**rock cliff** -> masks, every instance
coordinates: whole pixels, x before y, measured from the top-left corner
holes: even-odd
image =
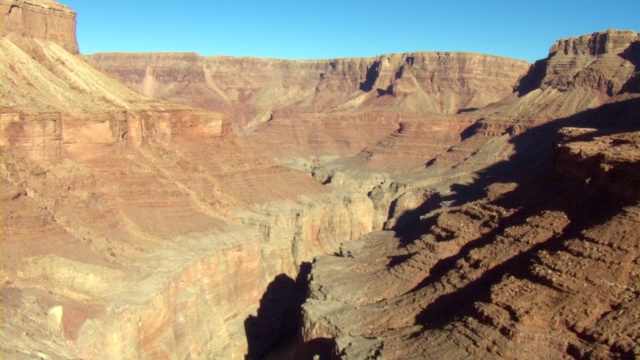
[[[67,51],[72,54],[78,54],[78,45],[76,39],[76,13],[67,7],[52,0],[31,0],[27,1],[17,0],[4,0],[0,2],[0,13],[2,16],[2,37],[17,38],[28,38],[33,39],[48,40],[56,43]]]
[[[100,54],[87,58],[76,54],[74,12],[52,1],[2,0],[3,21],[0,159],[2,248],[2,356],[9,358],[250,358],[263,356],[277,344],[299,331],[299,356],[327,355],[346,358],[545,357],[638,357],[638,158],[637,33],[611,31],[557,43],[548,59],[533,66],[512,92],[517,79],[530,67],[526,62],[477,54],[427,53],[385,55],[372,59],[297,61],[203,57],[193,54]],[[116,79],[146,94],[183,103],[177,104],[139,94]],[[310,270],[309,299],[300,310]],[[305,172],[272,161],[271,156]],[[597,92],[599,103],[589,102]]]
[[[546,62],[551,69],[541,77],[536,63],[520,84],[538,75],[538,86],[527,93],[516,93],[478,112],[479,119],[461,134],[461,140],[436,156],[422,169],[395,175],[397,183],[431,188],[438,191],[398,220],[414,219],[409,226],[395,226],[393,232],[378,232],[342,245],[340,255],[318,257],[313,264],[309,297],[303,306],[300,357],[317,355],[346,359],[379,358],[401,359],[448,358],[635,358],[639,354],[637,300],[639,215],[638,155],[640,96],[627,84],[637,76],[637,33],[609,31],[557,42]],[[401,155],[402,145],[388,146],[390,139],[348,160],[340,160],[323,171],[353,179],[357,173],[345,165],[359,157],[381,155],[393,148]],[[599,86],[596,77],[611,85],[611,91]],[[586,106],[598,92],[597,102]],[[576,66],[582,60],[587,66]]]
[[[0,176],[2,183],[2,358],[134,358],[203,357],[244,358],[247,352],[262,354],[287,331],[272,330],[258,348],[247,338],[247,329],[264,322],[258,311],[264,293],[275,279],[296,279],[300,264],[319,254],[336,252],[340,242],[358,237],[373,230],[373,204],[368,197],[348,192],[330,192],[304,173],[281,166],[257,152],[251,145],[233,135],[225,118],[221,114],[157,100],[139,94],[66,49],[71,34],[6,31],[3,37]],[[17,30],[50,23],[64,7],[52,3],[38,8],[39,19],[27,14],[31,1],[2,2],[23,14],[12,27]],[[189,329],[199,328],[197,336]]]
[[[343,244],[340,257],[320,257],[312,264],[310,296],[304,305],[302,338],[307,342],[301,354],[319,354],[347,359],[377,358],[493,358],[516,357],[539,358],[633,358],[638,356],[638,278],[640,271],[638,247],[640,199],[638,195],[638,131],[604,135],[598,130],[566,129],[558,150],[557,171],[573,180],[502,184],[494,184],[485,199],[428,215],[421,220],[424,230],[416,232],[373,233],[357,241]]]
[[[105,54],[93,54],[90,59],[106,71],[138,91],[151,96],[193,106],[216,110],[227,115],[238,132],[255,132],[256,136],[252,141],[265,152],[280,159],[315,156],[342,156],[355,154],[365,146],[397,130],[401,118],[414,118],[430,114],[449,114],[478,108],[498,100],[511,93],[517,80],[529,67],[528,62],[492,56],[467,53],[414,53],[385,55],[373,58],[296,61],[270,59],[215,57],[202,57],[195,54]]]

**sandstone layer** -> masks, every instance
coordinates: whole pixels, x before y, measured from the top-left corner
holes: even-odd
[[[448,114],[476,109],[498,100],[511,93],[517,80],[530,66],[524,61],[470,53],[440,53],[393,54],[370,58],[294,61],[289,60],[198,56],[192,53],[180,54],[159,53],[145,54],[103,53],[88,57],[107,72],[139,91],[151,96],[197,107],[212,109],[228,116],[234,129],[242,133],[253,133],[252,143],[267,154],[284,161],[301,158],[354,155],[365,146],[397,130],[402,120],[419,118],[428,114]]]
[[[599,130],[565,129],[563,142],[558,149],[557,172],[568,177],[549,183],[549,179],[492,185],[487,198],[430,214],[422,218],[420,227],[404,231],[371,234],[357,241],[343,244],[340,257],[320,257],[312,264],[310,297],[304,305],[302,337],[306,343],[302,355],[319,354],[347,359],[380,358],[400,359],[449,358],[634,358],[640,354],[638,304],[640,213],[638,131],[599,136]]]
[[[54,20],[62,6],[39,6],[40,20],[32,20],[32,1],[2,1],[11,14],[24,14],[3,35],[0,178],[2,182],[2,358],[170,358],[177,357],[241,359],[249,353],[262,354],[287,331],[288,323],[262,337],[258,345],[247,334],[266,322],[258,311],[263,294],[275,279],[295,279],[301,264],[319,254],[336,252],[340,242],[356,238],[373,230],[373,203],[368,197],[348,192],[330,193],[308,175],[273,162],[231,132],[229,124],[221,114],[149,98],[134,91],[67,50],[77,48],[74,35],[41,34],[24,30]],[[75,14],[66,11],[63,19],[74,19]],[[295,329],[295,317],[287,320]]]
[[[329,358],[355,359],[376,358],[402,359],[413,358],[635,358],[640,356],[637,307],[640,246],[640,186],[639,179],[640,93],[633,85],[638,73],[637,33],[610,31],[559,41],[545,62],[556,69],[540,76],[538,62],[520,82],[520,90],[531,77],[542,79],[535,89],[516,93],[477,112],[480,119],[460,134],[463,140],[429,160],[423,168],[395,175],[396,183],[434,189],[423,204],[388,225],[395,231],[371,233],[360,240],[343,244],[339,255],[316,258],[310,276],[310,296],[303,306],[300,357],[319,355]],[[362,173],[345,166],[358,158],[387,153],[378,144],[355,157],[320,166],[316,172],[348,183]],[[574,79],[561,91],[557,88],[569,78]],[[600,87],[592,75],[611,86]],[[554,96],[532,98],[546,92]],[[589,64],[576,69],[578,61]]]
[[[76,39],[76,13],[64,5],[52,0],[31,0],[27,1],[19,0],[7,0],[0,3],[0,13],[2,16],[2,37],[39,39],[40,40],[48,40],[56,43],[72,54],[78,54],[78,45]]]
[[[465,53],[392,54],[370,59],[295,61],[200,56],[193,54],[98,54],[88,58],[77,55],[74,12],[52,1],[0,0],[3,16],[0,169],[2,211],[2,358],[126,358],[260,358],[298,331],[298,357],[322,356],[348,358],[576,357],[619,358],[638,356],[639,199],[638,118],[638,37],[634,32],[609,31],[557,42],[548,58],[531,66],[522,61]],[[308,272],[311,282],[298,324]]]

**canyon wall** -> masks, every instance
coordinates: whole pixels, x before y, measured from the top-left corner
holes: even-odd
[[[636,32],[611,31],[558,41],[548,59],[538,62],[519,84],[521,90],[531,78],[537,79],[537,87],[516,93],[478,112],[476,122],[462,133],[462,140],[434,157],[424,167],[394,176],[396,183],[437,189],[438,200],[433,194],[415,211],[406,214],[414,219],[409,227],[395,226],[393,231],[371,233],[359,240],[343,244],[338,256],[320,256],[312,264],[310,295],[304,305],[298,357],[322,356],[345,359],[379,358],[402,359],[447,358],[636,358],[640,353],[638,345],[638,251],[640,198],[638,194],[640,94],[632,84],[638,73],[637,61],[639,52]],[[371,157],[397,147],[397,155],[407,150],[400,145],[381,147],[391,143],[392,138],[353,157],[326,164],[317,171],[351,181],[363,170],[352,171],[346,166],[359,157]],[[542,62],[551,69],[543,74],[538,66]]]
[[[264,356],[272,347],[300,329],[299,356],[418,358],[479,357],[637,356],[638,248],[637,33],[611,31],[558,42],[549,57],[530,68],[526,62],[484,55],[459,53],[392,54],[370,59],[295,61],[199,56],[195,54],[99,54],[87,57],[77,55],[74,12],[52,1],[0,0],[3,13],[0,166],[2,210],[2,356],[9,358],[248,358]],[[309,269],[310,296],[299,314]]]
[[[63,8],[53,3],[38,8],[40,19],[27,12],[35,5],[28,1],[2,1],[16,23],[3,29],[2,96],[0,127],[2,198],[2,355],[8,358],[125,358],[220,357],[234,359],[263,354],[296,324],[296,317],[289,317],[283,328],[270,330],[257,346],[248,334],[264,326],[262,299],[272,284],[298,277],[300,265],[318,255],[337,251],[341,242],[354,239],[374,230],[375,203],[365,194],[327,189],[304,173],[279,165],[233,134],[230,123],[222,114],[146,97],[100,71],[69,46],[73,27],[51,26],[61,32],[37,33],[23,29],[52,22]],[[75,14],[67,12],[69,22]]]
[[[525,61],[471,53],[414,53],[383,55],[376,58],[366,58],[298,61],[290,60],[224,57],[205,57],[192,53],[158,53],[144,54],[104,53],[87,56],[104,70],[140,92],[154,97],[223,112],[243,127],[266,121],[274,111],[288,109],[304,112],[323,112],[356,108],[385,109],[410,113],[453,113],[466,108],[478,108],[498,100],[512,92],[514,84],[530,65]]]
[[[72,54],[78,54],[78,45],[76,39],[76,13],[69,8],[61,4],[51,0],[31,0],[27,1],[15,0],[5,0],[0,3],[0,13],[2,16],[2,37],[8,36],[15,39],[26,38],[48,40],[56,43]]]
[[[198,56],[192,53],[119,54],[115,53],[96,54],[87,57],[104,70],[140,92],[158,98],[218,111],[228,116],[235,131],[253,134],[252,142],[264,152],[283,161],[299,158],[354,155],[367,145],[392,133],[403,119],[418,119],[429,114],[448,114],[475,109],[498,100],[511,93],[517,80],[530,66],[524,61],[479,54],[438,52],[394,54],[370,58],[294,61],[289,60]]]

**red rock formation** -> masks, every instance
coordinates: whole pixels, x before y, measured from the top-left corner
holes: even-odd
[[[2,201],[2,346],[3,356],[79,358],[157,358],[177,356],[243,358],[248,348],[243,322],[256,312],[262,294],[276,275],[296,276],[298,265],[319,253],[334,252],[340,242],[371,231],[373,207],[368,197],[355,194],[331,194],[302,172],[279,166],[233,135],[220,114],[147,98],[97,70],[83,59],[65,50],[67,36],[45,38],[13,31],[3,35],[2,103],[0,121]],[[48,22],[54,15],[44,12],[38,21]],[[29,2],[16,2],[17,9],[29,8]],[[197,336],[188,330],[199,327]]]
[[[78,45],[76,39],[76,13],[67,7],[61,4],[51,0],[31,0],[27,1],[17,0],[2,0],[0,3],[0,13],[2,16],[2,37],[17,38],[25,38],[47,40],[57,43],[70,53],[74,54],[78,54]]]
[[[639,250],[637,240],[640,236],[640,183],[639,132],[624,132],[613,135],[598,135],[596,131],[568,130],[558,152],[557,171],[572,177],[576,182],[519,181],[511,186],[493,186],[488,191],[491,197],[430,215],[422,220],[427,231],[371,234],[357,241],[343,244],[340,257],[320,257],[314,263],[311,275],[311,296],[304,305],[302,337],[307,344],[299,350],[305,355],[322,354],[347,359],[358,359],[373,356],[395,359],[453,358],[563,358],[634,358],[640,354],[638,320],[638,282],[640,278]]]
[[[460,110],[478,108],[498,100],[511,92],[516,81],[529,66],[525,61],[468,53],[414,53],[386,55],[370,59],[343,59],[312,61],[298,61],[219,57],[200,57],[195,54],[97,54],[89,57],[99,66],[135,89],[150,96],[219,111],[228,115],[237,130],[257,132],[252,141],[264,151],[280,160],[298,157],[352,155],[397,129],[400,118],[415,118],[433,113],[455,113]]]
[[[509,90],[527,63],[475,54],[406,54],[367,59],[298,62],[254,59],[204,58],[194,55],[102,55],[92,58],[129,83],[161,97],[217,108],[231,116],[237,128],[255,131],[244,139],[235,137],[224,115],[145,97],[102,73],[77,54],[72,13],[52,1],[1,1],[4,10],[1,126],[2,325],[2,356],[23,358],[238,358],[261,355],[295,325],[295,316],[275,329],[264,323],[292,310],[274,309],[272,289],[293,284],[301,262],[335,251],[345,242],[383,228],[398,231],[372,234],[342,247],[343,257],[320,257],[313,272],[312,297],[304,308],[306,351],[338,349],[342,357],[410,357],[637,356],[638,209],[637,134],[566,130],[557,158],[558,172],[572,178],[554,186],[544,180],[558,179],[538,167],[559,127],[576,124],[582,117],[546,124],[553,116],[527,116],[535,107],[522,92],[474,115],[437,116],[494,101]],[[629,125],[635,125],[634,73],[626,68],[637,61],[632,42],[611,35],[605,39],[562,47],[562,56],[595,57],[594,67],[572,85],[557,74],[555,86],[588,87],[606,96],[611,108],[584,117],[606,122],[626,116]],[[304,163],[325,188],[303,173],[275,163],[265,155],[280,157],[350,156],[365,148],[358,156],[326,166]],[[598,70],[619,94],[607,95],[609,87],[590,84]],[[435,163],[424,171],[400,172],[438,154]],[[607,72],[598,64],[621,59],[623,72]],[[456,207],[429,212],[441,204]],[[515,120],[508,112],[521,106]]]
[[[145,94],[194,106],[203,107],[226,113],[243,128],[267,120],[274,111],[288,108],[312,112],[356,108],[383,109],[409,113],[454,113],[463,108],[478,108],[495,101],[510,93],[516,80],[526,71],[528,64],[524,61],[470,53],[422,53],[385,55],[374,59],[348,59],[296,61],[222,57],[200,57],[195,54],[120,54],[106,53],[89,56],[91,60],[108,72]]]
[[[462,134],[464,139],[436,157],[425,170],[395,177],[400,184],[431,187],[440,191],[438,201],[426,201],[422,209],[407,212],[395,221],[420,218],[409,227],[397,227],[395,232],[373,233],[355,242],[343,244],[340,257],[318,257],[313,266],[310,299],[304,304],[301,355],[323,355],[349,359],[376,357],[404,359],[445,358],[634,358],[640,355],[637,311],[639,266],[637,240],[640,236],[640,178],[638,117],[640,110],[638,95],[625,85],[634,79],[637,34],[611,31],[575,39],[558,54],[551,54],[548,64],[557,68],[546,74],[535,88],[479,111],[482,118]],[[560,56],[592,56],[588,66],[577,72],[575,62],[560,67]],[[594,80],[597,72],[616,90],[612,96]],[[594,92],[602,93],[598,108],[586,110]],[[355,178],[355,172],[339,167],[348,177]],[[618,62],[619,72],[604,63]],[[560,138],[560,143],[554,152],[552,145]],[[557,84],[568,85],[561,93]],[[535,67],[525,80],[539,71]],[[566,99],[565,109],[557,107]]]

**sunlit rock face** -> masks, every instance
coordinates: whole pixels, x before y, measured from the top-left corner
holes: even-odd
[[[462,109],[479,108],[510,94],[516,81],[527,71],[529,64],[525,61],[471,53],[414,53],[383,55],[376,58],[365,58],[297,61],[291,60],[223,57],[205,57],[192,53],[149,53],[145,54],[101,53],[87,57],[107,72],[141,92],[154,97],[218,111],[227,114],[238,128],[244,129],[268,120],[273,112],[288,110],[306,113],[342,110],[373,109],[405,113],[455,113]]]
[[[202,57],[192,54],[101,54],[86,58],[77,54],[74,11],[52,1],[0,0],[3,19],[0,157],[2,249],[2,356],[8,358],[128,359],[197,358],[260,358],[287,337],[298,335],[300,356],[327,355],[349,358],[500,357],[637,356],[637,202],[637,59],[635,33],[610,31],[556,44],[544,72],[521,61],[476,54],[442,53],[393,54],[371,59],[296,61]],[[553,112],[535,116],[533,96],[553,88],[568,97],[585,87],[598,92],[602,107],[580,115],[584,98],[572,103],[559,122]],[[576,62],[587,57],[595,60],[574,77]],[[524,92],[524,84],[540,75],[540,84]],[[597,64],[620,61],[619,72]],[[562,97],[548,97],[548,110]]]
[[[432,114],[451,114],[473,110],[498,100],[511,93],[519,77],[530,67],[526,61],[469,53],[441,53],[394,54],[370,58],[295,61],[287,60],[222,57],[204,57],[191,53],[174,54],[170,53],[132,54],[107,53],[97,54],[87,57],[104,70],[142,93],[158,98],[217,111],[227,115],[234,129],[240,133],[251,134],[251,142],[263,152],[282,161],[294,162],[301,158],[354,155],[362,149],[397,130],[402,122],[422,119]]]
[[[532,78],[537,78],[537,85],[478,111],[478,120],[461,135],[462,141],[435,156],[424,168],[399,177],[415,186],[447,184],[439,194],[442,201],[423,208],[412,227],[368,234],[360,239],[343,245],[339,256],[322,256],[315,259],[310,276],[310,295],[302,308],[300,357],[323,356],[347,359],[375,358],[402,359],[446,358],[634,358],[639,356],[637,320],[640,222],[639,163],[640,96],[635,86],[640,52],[636,32],[608,31],[557,42],[545,64],[545,72],[540,72],[539,61],[521,81],[520,90]],[[339,164],[332,164],[334,171],[353,174]]]
[[[2,16],[2,36],[16,38],[22,37],[34,39],[47,40],[54,42],[72,54],[78,54],[78,45],[76,39],[76,13],[67,7],[53,0],[30,0],[26,1],[18,0],[5,0],[0,3],[0,13]]]

